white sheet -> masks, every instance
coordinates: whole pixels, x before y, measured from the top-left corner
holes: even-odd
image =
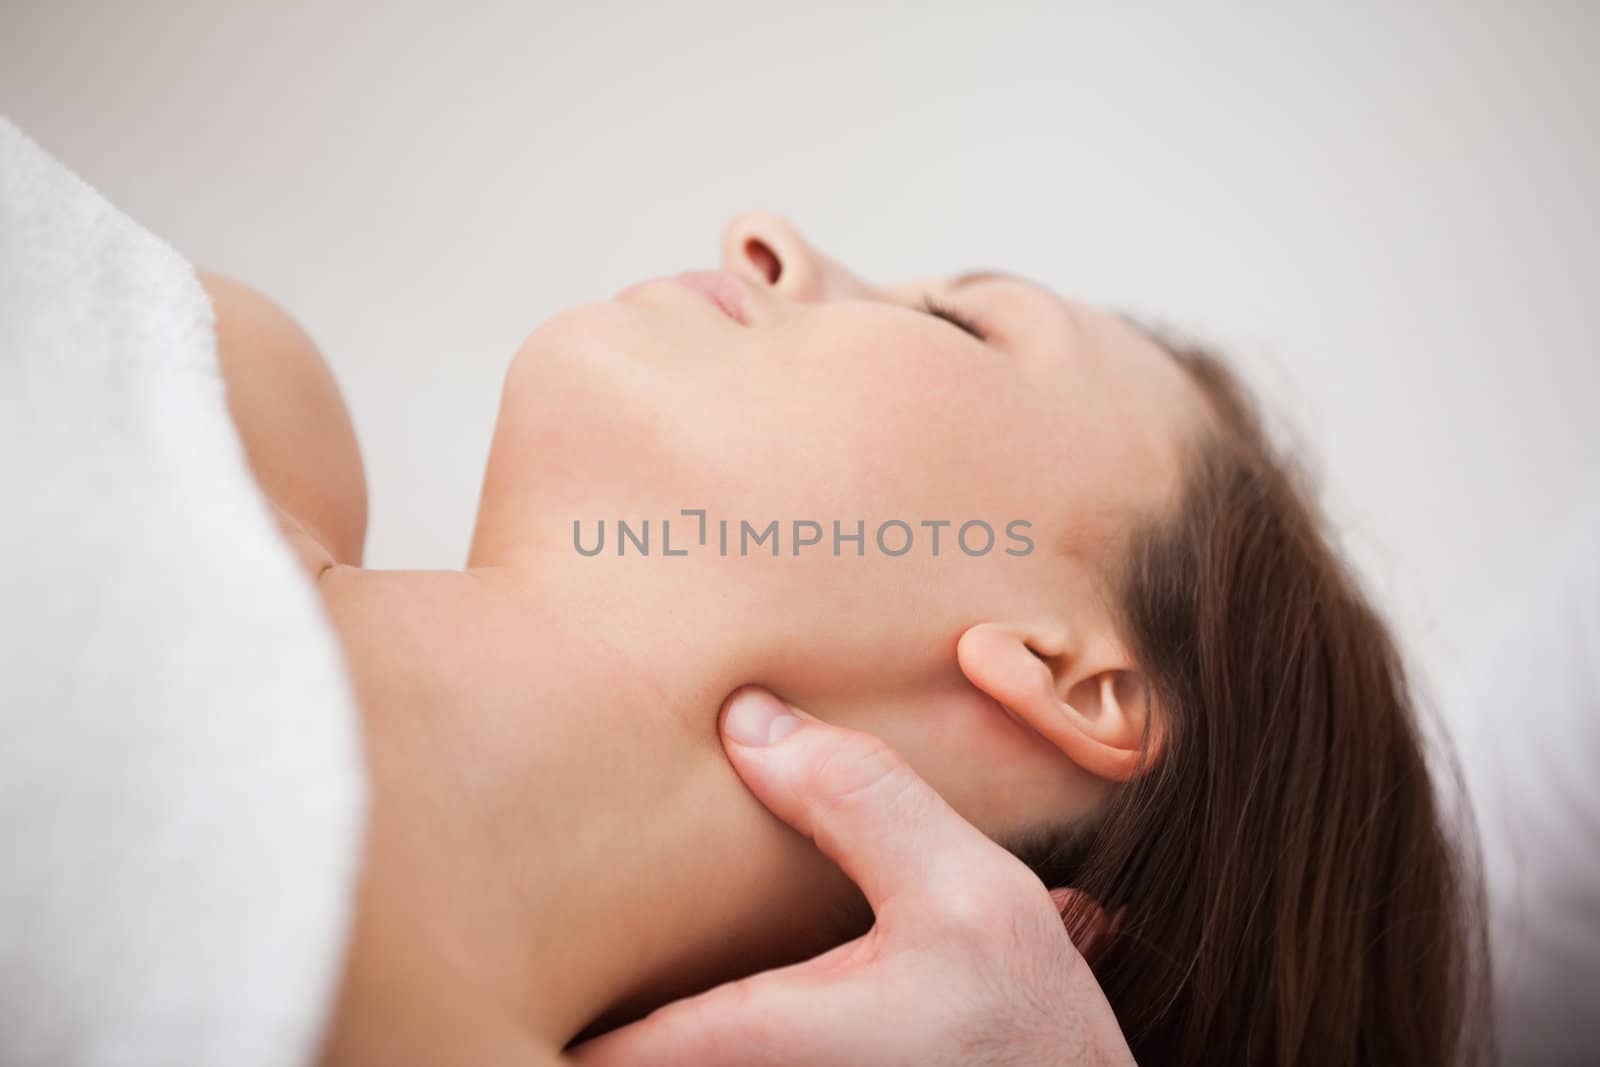
[[[312,1056],[337,977],[358,860],[364,797],[357,717],[336,641],[313,589],[273,524],[228,415],[215,352],[210,305],[190,266],[0,118],[0,1064],[290,1065]]]
[[[1463,770],[1481,826],[1502,1062],[1511,1065],[1592,1065],[1600,1062],[1600,828],[1600,504],[1599,491],[1480,641],[1471,666],[1445,703],[1457,735]]]

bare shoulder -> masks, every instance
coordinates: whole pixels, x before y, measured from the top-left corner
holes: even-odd
[[[201,270],[199,276],[214,305],[219,359],[226,385],[229,410],[239,430],[253,474],[273,506],[283,532],[314,578],[333,563],[361,564],[367,521],[367,494],[364,468],[350,415],[331,371],[310,337],[281,307],[259,292],[233,279]]]

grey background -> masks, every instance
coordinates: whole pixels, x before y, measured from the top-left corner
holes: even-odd
[[[199,263],[248,280],[290,308],[324,349],[353,409],[372,488],[369,564],[455,567],[463,561],[505,363],[543,316],[649,276],[714,263],[721,224],[747,206],[782,211],[820,245],[873,278],[991,265],[1026,272],[1070,294],[1157,316],[1227,346],[1323,470],[1329,509],[1427,677],[1456,673],[1471,643],[1600,473],[1600,364],[1593,312],[1599,292],[1600,6],[1590,4],[1150,6],[1045,4],[477,4],[0,4],[0,109],[120,206]]]

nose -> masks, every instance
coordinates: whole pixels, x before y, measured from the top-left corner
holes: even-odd
[[[812,247],[788,221],[771,212],[751,211],[738,214],[725,228],[722,241],[723,268],[760,288],[770,290],[794,300],[809,301],[864,297],[870,294],[870,288],[841,265]]]

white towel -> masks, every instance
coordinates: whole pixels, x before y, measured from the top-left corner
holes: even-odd
[[[338,645],[315,592],[273,522],[226,409],[208,300],[191,266],[0,118],[0,1064],[290,1065],[312,1059],[335,990],[357,874],[365,796],[358,718]]]

